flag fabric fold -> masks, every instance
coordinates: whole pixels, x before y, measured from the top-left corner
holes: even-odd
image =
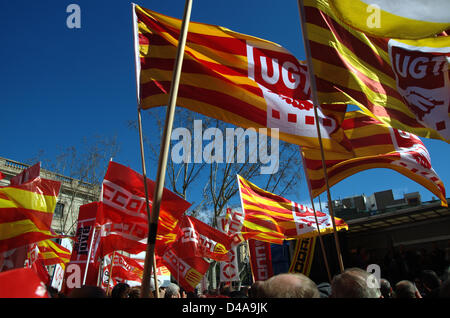
[[[64,269],[66,264],[70,261],[71,255],[71,251],[59,244],[51,240],[45,240],[37,243],[39,251],[39,257],[42,261],[44,265],[48,266],[49,265],[60,264]]]
[[[278,128],[279,132],[279,139],[308,147],[318,148],[317,130],[314,121],[313,105],[310,100],[310,89],[307,68],[305,64],[299,61],[287,50],[276,43],[232,31],[220,26],[190,22],[177,98],[177,105],[216,119],[245,128]],[[137,67],[140,105],[142,109],[167,105],[168,101],[173,68],[182,21],[135,5],[134,10],[136,23],[135,27],[138,63]],[[318,111],[324,148],[336,151],[345,151],[345,147],[339,143],[339,135],[335,135],[339,126],[338,121],[341,113],[319,107]],[[270,129],[265,134],[272,134]]]
[[[362,32],[369,35],[388,38],[411,39],[418,39],[433,36],[446,30],[450,29],[450,2],[446,0],[437,0],[430,2],[419,0],[404,0],[400,1],[380,0],[335,0],[330,2],[331,7],[341,21]]]
[[[318,235],[317,227],[313,210],[305,206],[266,191],[261,189],[238,175],[239,188],[241,199],[241,203],[244,216],[241,224],[240,233],[245,240],[250,238],[277,244],[282,244],[284,240],[289,240],[303,238],[314,237]],[[321,234],[327,234],[333,232],[332,221],[331,217],[327,214],[316,210],[316,212]],[[341,219],[335,217],[336,230],[348,229],[348,225]]]
[[[375,168],[386,168],[394,170],[420,184],[439,197],[443,206],[447,206],[446,195],[444,184],[431,165],[430,154],[420,139],[413,134],[392,128],[360,111],[347,112],[343,125],[344,131],[355,152],[347,154],[326,152],[325,163],[327,168],[328,182],[330,187],[344,179],[360,171]],[[302,154],[307,177],[313,198],[327,189],[324,177],[320,152],[315,150],[302,148]]]
[[[115,253],[114,256],[112,268],[111,272],[113,280],[118,281],[131,281],[140,283],[142,282],[143,266],[138,262],[134,259],[126,256],[119,253]]]
[[[441,36],[412,40],[406,40],[372,37],[356,30],[341,22],[332,9],[328,0],[305,0],[304,5],[306,20],[306,33],[310,46],[319,103],[333,103],[355,104],[368,114],[393,127],[424,137],[444,140],[450,143],[450,118],[449,114],[450,90],[448,59],[450,52],[450,36]]]
[[[59,237],[51,229],[51,225],[53,214],[60,188],[61,183],[56,181],[44,179],[39,177],[29,182],[19,185],[3,187],[0,188],[0,252],[2,252],[32,243],[52,238]]]
[[[183,216],[179,224],[179,234],[176,241],[172,244],[172,248],[177,251],[178,255],[185,257],[183,258],[198,257],[204,257],[213,259],[217,261],[229,261],[229,253],[234,238],[226,234],[191,216]]]
[[[208,269],[210,265],[204,258],[200,257],[196,257],[184,258],[178,254],[178,253],[173,247],[169,247],[163,254],[162,261],[166,266],[173,276],[183,289],[189,292],[194,291],[196,287],[201,281],[203,277]]]
[[[144,184],[144,179],[142,175],[127,167],[111,161],[108,167],[103,183],[103,199],[96,222],[101,226],[102,246],[101,255],[106,255],[118,249],[132,254],[137,254],[147,249],[148,224]],[[156,248],[157,254],[161,255],[166,245],[174,242],[177,235],[176,228],[178,221],[191,204],[167,189],[164,188],[159,216]],[[149,198],[150,212],[155,185],[152,180],[147,179]]]

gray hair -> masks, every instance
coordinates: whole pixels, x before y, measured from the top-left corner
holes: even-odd
[[[320,294],[316,284],[308,277],[302,274],[298,273],[284,273],[272,277],[262,283],[262,288],[260,288],[261,296],[265,298],[320,298]]]
[[[172,283],[168,283],[170,284],[166,287],[165,292],[164,298],[179,298],[180,296],[180,287],[176,284]]]
[[[333,278],[331,286],[332,290],[330,298],[381,298],[381,293],[379,288],[373,286],[369,286],[368,281],[371,277],[371,274],[359,268],[354,267],[346,269],[343,273],[337,275]]]

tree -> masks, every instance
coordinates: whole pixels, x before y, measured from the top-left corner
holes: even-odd
[[[248,180],[255,180],[261,188],[279,195],[295,194],[296,186],[301,180],[301,155],[298,146],[275,139],[271,139],[250,129],[245,130],[220,121],[211,119],[182,108],[177,108],[173,127],[171,147],[167,166],[168,188],[188,201],[194,200],[192,207],[188,213],[217,228],[217,219],[225,214],[226,208],[232,204],[236,206],[240,205],[237,180],[238,174]],[[162,117],[165,113],[158,109],[146,110],[147,117],[142,126],[158,127],[160,134],[151,138],[144,134],[144,141],[151,154],[148,158],[150,162],[149,166],[156,167],[158,162],[161,136],[164,127]],[[269,149],[276,152],[276,160],[274,173],[260,174],[267,162],[260,160],[254,160],[261,154],[269,155]],[[208,275],[213,286],[215,287],[216,269],[217,262],[212,261]],[[129,126],[135,129],[138,127],[136,122],[130,122]],[[252,141],[259,141],[256,147],[252,146]],[[201,139],[198,135],[200,129],[202,133]],[[223,136],[227,137],[224,145]],[[196,121],[201,120],[200,125]],[[247,273],[241,273],[242,277]]]
[[[258,180],[258,185],[264,189],[282,195],[295,193],[295,187],[301,179],[301,159],[298,146],[278,140],[272,140],[254,131],[244,129],[194,113],[186,109],[178,107],[175,115],[170,154],[167,165],[167,178],[168,188],[193,204],[188,214],[201,218],[213,226],[217,226],[217,218],[225,213],[227,205],[234,199],[238,198],[237,173],[248,180]],[[145,119],[143,123],[145,132],[145,126],[157,127],[160,134],[148,136],[144,133],[144,143],[151,153],[145,157],[149,167],[156,167],[158,162],[160,141],[164,122],[163,117],[165,108],[154,108],[144,112]],[[278,168],[275,173],[260,174],[266,163],[256,159],[257,155],[268,151],[274,142],[278,145],[277,149],[276,164]],[[266,138],[267,142],[259,142],[258,147],[253,147],[247,139],[252,139],[256,142]],[[137,130],[137,122],[129,121],[129,127]],[[189,159],[181,162],[179,159],[183,157]],[[202,136],[198,137],[200,129]],[[232,130],[233,135],[227,133]],[[233,137],[232,146],[229,145]],[[174,161],[174,156],[179,158]],[[225,135],[227,140],[223,142]],[[199,145],[199,137],[202,143]],[[177,153],[181,151],[182,155]]]
[[[27,160],[30,163],[41,162],[44,169],[52,172],[55,179],[62,182],[59,200],[65,202],[64,212],[61,219],[55,225],[58,227],[56,231],[62,233],[71,233],[75,230],[78,216],[78,209],[80,205],[100,200],[101,186],[110,159],[116,156],[120,148],[116,137],[96,136],[92,138],[83,138],[79,146],[71,146],[58,150],[56,156],[50,157],[45,150],[40,150],[34,158]]]

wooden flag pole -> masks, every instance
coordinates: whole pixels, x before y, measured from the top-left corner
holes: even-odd
[[[116,251],[114,251],[112,255],[110,268],[109,275],[108,283],[106,293],[109,297],[109,291],[112,280],[113,264]]]
[[[328,262],[324,245],[322,235],[320,231],[320,226],[317,217],[317,215],[314,203],[310,185],[305,166],[305,161],[302,153],[302,149],[300,146],[300,150],[303,163],[304,171],[308,186],[309,193],[314,214],[316,224],[318,232],[321,249],[327,273],[330,284],[331,284],[332,280],[331,274]]]
[[[154,257],[156,239],[160,207],[161,203],[165,180],[166,169],[174,116],[183,60],[185,46],[192,6],[192,0],[186,0],[177,51],[171,85],[169,99],[169,104],[167,109],[164,129],[162,139],[158,164],[157,176],[155,182],[155,187],[151,214],[149,217],[149,231],[145,261],[144,266],[143,280],[141,288],[141,297],[149,298],[150,290],[151,269],[150,265]],[[137,67],[138,52],[137,33],[137,23],[133,4],[133,9],[135,48],[135,62]],[[140,119],[140,110],[138,69],[136,66],[136,81],[137,79],[138,113]],[[145,165],[143,156],[142,131],[140,126],[141,154],[143,169],[145,173]],[[143,184],[147,185],[145,179]],[[146,192],[147,202],[148,200],[148,195]],[[156,292],[158,296],[158,290]]]
[[[320,129],[320,126],[317,108],[319,107],[318,97],[317,94],[317,90],[312,61],[310,45],[307,39],[306,22],[306,17],[304,8],[302,0],[298,0],[298,4],[300,13],[300,17],[303,41],[307,59],[308,70],[310,82],[311,92],[312,97],[313,101],[315,120],[317,131],[321,154],[322,164],[326,185],[328,201],[328,207],[331,219],[332,219],[333,230],[337,252],[339,266],[342,273],[344,270],[344,266],[338,237],[336,227],[329,185],[324,153]]]
[[[155,294],[155,298],[159,298],[160,294],[159,293],[159,286],[157,276],[157,268],[156,261],[156,257],[153,253],[153,272],[154,276]]]
[[[146,173],[146,169],[144,152],[143,145],[142,121],[141,111],[138,107],[138,122],[140,142],[141,160],[142,164],[143,178],[145,194],[146,202],[147,220],[150,220],[150,205],[148,193],[148,189]],[[145,273],[145,268],[146,260],[144,264],[144,270],[142,280],[143,282],[141,288],[144,286],[144,281],[146,280],[148,285],[149,290],[144,298],[149,296],[150,290],[150,282],[152,270],[149,263],[148,275],[146,278]],[[157,283],[157,279],[154,274],[155,292],[155,297],[159,299],[159,289],[160,288],[156,289]],[[154,256],[152,260],[154,271],[156,274],[156,261]],[[141,289],[141,294],[143,291]]]
[[[82,285],[85,285],[87,277],[88,270],[91,257],[93,244],[94,239],[96,231],[96,226],[94,225],[91,239],[88,252],[87,261],[84,274],[83,281]]]

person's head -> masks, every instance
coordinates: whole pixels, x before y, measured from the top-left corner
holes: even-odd
[[[402,299],[411,298],[422,298],[418,290],[414,284],[411,281],[407,280],[403,280],[398,282],[395,286],[394,295],[395,298],[404,298]]]
[[[111,294],[111,298],[128,298],[130,287],[128,284],[124,283],[119,283],[113,287]]]
[[[180,292],[180,288],[177,284],[173,283],[169,283],[165,290],[164,298],[179,298],[181,297]]]
[[[332,281],[331,288],[331,298],[380,298],[381,294],[380,289],[372,284],[367,283],[373,279],[371,274],[359,268],[348,268],[343,272],[335,276]]]
[[[248,296],[251,298],[258,298],[262,297],[262,286],[263,282],[261,281],[255,281],[251,286],[248,291]]]
[[[102,288],[95,286],[85,285],[81,287],[73,289],[68,296],[68,298],[106,298],[106,294],[104,290]]]
[[[381,278],[380,281],[380,291],[383,297],[386,298],[392,298],[393,291],[392,287],[390,283],[387,279]]]
[[[427,292],[438,289],[441,285],[441,281],[437,274],[432,270],[423,270],[421,273],[421,279],[422,285]]]
[[[263,297],[268,298],[320,298],[319,290],[316,285],[311,279],[306,276],[302,274],[296,273],[284,273],[272,277],[262,283],[262,289]]]
[[[232,290],[230,285],[225,285],[221,287],[219,293],[221,294],[219,295],[229,296]]]
[[[135,286],[131,288],[130,289],[128,294],[129,296],[127,297],[132,298],[140,298],[141,292],[141,287],[139,286]]]

